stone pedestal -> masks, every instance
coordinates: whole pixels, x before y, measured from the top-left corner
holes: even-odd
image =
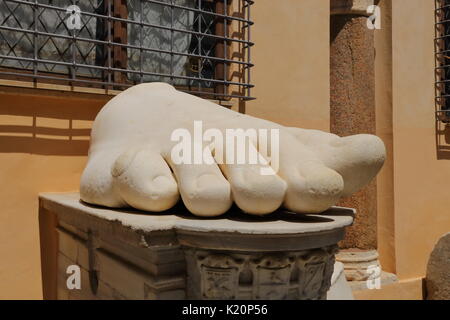
[[[40,207],[39,211],[44,298],[49,299],[325,299],[331,284],[337,283],[331,296],[339,298],[342,291],[342,267],[332,279],[338,242],[344,237],[344,229],[352,223],[354,211],[350,209],[334,208],[320,215],[302,215],[279,211],[267,217],[255,217],[244,214],[236,209],[221,217],[210,219],[196,218],[181,207],[162,214],[151,214],[133,210],[114,210],[90,206],[80,202],[78,193],[64,194],[44,194],[40,196]],[[68,289],[67,284],[69,266],[80,269],[81,289]]]

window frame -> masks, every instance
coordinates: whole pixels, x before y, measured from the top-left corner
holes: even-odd
[[[81,14],[99,19],[105,19],[107,36],[103,39],[82,39],[75,34],[68,36],[49,34],[37,30],[36,23],[33,30],[27,30],[0,25],[0,29],[15,32],[26,32],[35,38],[40,35],[53,36],[75,42],[82,41],[105,47],[107,52],[106,60],[103,66],[78,64],[75,60],[70,63],[38,59],[35,52],[33,58],[13,57],[6,57],[0,54],[0,59],[13,59],[27,61],[33,63],[33,70],[11,70],[0,65],[0,79],[27,81],[31,81],[35,83],[60,84],[71,86],[91,87],[95,89],[120,90],[136,84],[126,80],[128,72],[137,72],[127,67],[128,54],[127,50],[131,48],[142,51],[142,45],[138,47],[130,45],[127,38],[127,27],[130,23],[128,16],[126,0],[104,0],[103,4],[106,15],[85,12]],[[199,8],[188,8],[194,12],[212,15],[216,19],[215,34],[205,34],[195,31],[185,31],[197,36],[210,37],[217,39],[214,56],[205,56],[201,54],[182,53],[190,59],[208,59],[216,61],[213,79],[204,79],[199,76],[193,80],[210,81],[216,84],[214,90],[206,90],[200,87],[196,88],[177,86],[179,90],[185,91],[205,98],[217,100],[229,100],[234,98],[245,101],[254,99],[251,95],[250,70],[253,65],[250,58],[250,49],[253,45],[250,39],[250,28],[253,23],[250,19],[250,8],[254,0],[193,0],[201,4]],[[40,63],[53,63],[73,68],[75,71],[62,75],[38,71],[36,66]],[[39,9],[65,10],[51,5],[40,4],[37,0],[33,2],[21,0],[3,0],[7,2],[32,6],[35,19]],[[102,75],[102,81],[98,81],[88,77],[77,76],[76,71],[80,68],[91,68],[99,70],[107,75]],[[175,5],[172,0],[169,4],[159,0],[139,0],[162,5],[168,5],[172,9],[177,8],[181,9],[186,7]],[[215,12],[202,11],[201,2],[215,2]],[[237,2],[242,12],[234,12],[232,5]],[[179,77],[171,73],[171,79]],[[171,47],[171,55],[176,54]],[[162,76],[158,72],[154,76]],[[174,28],[168,28],[173,32]]]
[[[450,124],[450,0],[435,0],[435,91],[436,113],[436,120],[446,124]]]

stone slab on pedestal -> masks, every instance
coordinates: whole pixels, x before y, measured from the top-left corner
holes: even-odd
[[[40,214],[41,252],[44,298],[51,299],[325,299],[332,280],[337,244],[344,236],[344,229],[352,223],[354,214],[352,209],[334,208],[320,215],[304,215],[280,211],[265,217],[249,216],[237,210],[232,210],[221,217],[208,219],[195,217],[181,207],[159,214],[130,210],[115,210],[87,205],[79,201],[79,193],[40,195]],[[68,290],[67,285],[67,268],[72,265],[80,266],[81,289]]]

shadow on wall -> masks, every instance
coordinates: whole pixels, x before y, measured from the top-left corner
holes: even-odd
[[[90,132],[92,123],[100,109],[111,97],[93,98],[86,95],[77,95],[70,93],[37,93],[24,89],[0,90],[0,153],[24,153],[46,155],[83,156],[88,154]]]

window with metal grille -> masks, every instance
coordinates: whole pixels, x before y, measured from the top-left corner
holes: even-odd
[[[435,14],[436,24],[435,31],[436,37],[435,41],[436,63],[436,69],[435,73],[436,79],[436,111],[437,119],[445,123],[450,123],[450,0],[436,0],[436,9]]]
[[[251,99],[250,69],[252,65],[250,57],[250,49],[253,44],[250,38],[250,10],[253,0],[58,0],[0,0],[0,75],[2,79],[23,80],[97,88],[121,90],[138,83],[159,81],[171,83],[181,90],[210,99],[227,100],[234,98],[246,100]]]

